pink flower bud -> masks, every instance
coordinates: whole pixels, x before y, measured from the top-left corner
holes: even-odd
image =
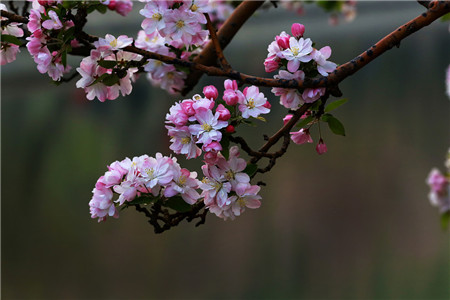
[[[320,139],[319,142],[316,147],[316,150],[319,155],[323,154],[327,152],[327,147],[325,143],[324,143],[322,139]]]
[[[267,102],[262,106],[269,109],[271,108],[271,105],[269,101],[265,101]]]
[[[114,10],[116,7],[116,0],[110,0],[109,5],[108,3],[108,7],[110,10]]]
[[[281,36],[276,36],[275,38],[277,43],[281,50],[283,50],[289,48],[290,44],[289,45],[289,40],[290,36],[288,35],[285,35]]]
[[[285,125],[292,119],[293,115],[291,114],[287,114],[283,119],[283,125]]]
[[[229,118],[230,120],[231,115],[228,109],[226,109],[224,105],[221,104],[219,104],[215,111],[219,113],[219,117],[218,120],[227,121]]]
[[[203,145],[202,149],[206,152],[210,152],[212,151],[217,152],[222,150],[222,147],[220,143],[215,141],[212,142],[206,145]]]
[[[294,23],[291,27],[291,31],[294,36],[298,39],[298,38],[302,37],[305,31],[305,26],[302,24],[298,23]]]
[[[298,132],[290,132],[292,141],[297,144],[312,143],[313,141],[309,133],[309,130],[301,128]],[[321,154],[320,152],[319,154]]]
[[[195,110],[193,106],[194,102],[193,100],[187,99],[185,100],[183,100],[181,104],[182,109],[188,116],[192,116],[195,115]]]
[[[265,59],[264,63],[265,69],[265,71],[269,73],[275,71],[279,68],[280,64],[279,63],[279,59],[275,56],[277,55],[273,55]]]
[[[235,91],[230,89],[225,90],[223,98],[227,105],[233,106],[237,104],[239,99],[239,98]]]
[[[235,127],[232,125],[228,125],[225,130],[227,133],[234,133],[235,131]]]
[[[224,86],[226,90],[237,90],[238,88],[238,86],[236,80],[232,80],[229,79],[225,80],[224,85]]]
[[[245,87],[243,91],[244,96],[247,97],[247,92],[249,87]]]
[[[212,85],[208,85],[210,86],[205,86],[203,89],[203,94],[204,94],[206,98],[214,100],[217,99],[218,95],[218,90]]]

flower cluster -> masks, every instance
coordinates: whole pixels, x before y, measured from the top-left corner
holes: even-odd
[[[306,28],[301,24],[295,23],[291,26],[292,36],[284,32],[276,36],[274,41],[268,47],[268,55],[264,63],[266,72],[271,72],[279,70],[279,73],[273,78],[303,81],[305,77],[312,78],[318,75],[327,76],[336,69],[336,64],[327,60],[331,55],[331,49],[328,45],[319,50],[314,48],[311,39],[307,38],[302,38]],[[276,96],[280,96],[280,103],[288,109],[296,110],[304,103],[313,103],[325,94],[325,88],[290,89],[284,88],[273,88],[272,91]],[[287,70],[279,69],[286,66]]]
[[[121,161],[116,161],[108,166],[108,171],[98,179],[93,191],[93,196],[89,204],[92,218],[98,218],[98,221],[105,221],[108,215],[118,219],[118,212],[117,207],[122,205],[126,202],[131,202],[137,197],[153,197],[156,199],[164,197],[166,201],[169,197],[179,196],[187,203],[192,205],[201,197],[196,190],[201,183],[196,179],[198,173],[189,171],[180,167],[175,158],[167,157],[157,152],[156,157],[151,157],[144,155],[132,159],[127,158]],[[114,192],[120,196],[113,201]]]
[[[246,207],[253,209],[261,207],[260,198],[258,194],[260,187],[256,185],[251,185],[249,175],[243,172],[247,166],[246,161],[239,157],[239,151],[237,146],[234,146],[229,149],[229,157],[228,161],[220,152],[214,163],[207,163],[201,167],[205,177],[201,182],[200,187],[203,191],[201,195],[206,206],[209,210],[217,216],[224,219],[233,219],[243,213]]]
[[[447,169],[447,174],[443,175],[437,168],[433,168],[429,174],[426,181],[430,188],[430,192],[428,196],[431,204],[434,206],[438,207],[441,214],[445,213],[450,212],[450,150],[449,148],[448,156],[445,164]]]
[[[133,39],[123,35],[116,38],[108,33],[105,38],[101,38],[93,44],[97,49],[92,49],[89,56],[84,58],[77,70],[82,77],[75,85],[79,88],[84,88],[87,99],[92,100],[96,97],[103,103],[106,99],[113,100],[119,96],[119,92],[124,96],[130,94],[132,90],[132,86],[131,82],[133,78],[133,74],[137,72],[137,68],[132,66],[132,62],[141,60],[143,58],[139,55],[121,50],[123,48],[132,44]]]
[[[73,39],[73,30],[74,24],[69,15],[67,10],[60,9],[59,5],[62,1],[41,1],[33,0],[32,7],[27,25],[28,30],[33,34],[27,38],[28,42],[26,46],[29,52],[33,57],[39,72],[43,74],[46,73],[55,81],[59,81],[63,75],[71,69],[66,63],[66,52],[73,47],[77,46],[77,41]]]
[[[12,42],[18,37],[22,37],[24,33],[22,29],[18,26],[23,25],[20,23],[13,22],[9,23],[5,25],[2,24],[1,32],[2,38],[0,52],[0,65],[4,65],[11,62],[15,60],[18,52],[20,52],[19,45]],[[7,10],[6,6],[0,2],[0,10]],[[3,23],[7,18],[1,17]],[[12,39],[12,41],[8,41],[8,39]]]
[[[204,97],[195,94],[192,99],[186,99],[176,103],[170,108],[169,112],[166,116],[168,133],[171,138],[171,144],[170,149],[177,154],[184,154],[188,159],[195,158],[201,155],[203,149],[206,153],[204,157],[206,161],[213,163],[216,161],[218,152],[222,150],[221,140],[223,132],[234,133],[234,126],[230,124],[232,120],[236,125],[240,120],[252,117],[257,118],[261,114],[267,114],[270,110],[270,105],[264,95],[256,86],[245,88],[243,92],[238,90],[236,81],[226,80],[224,84],[225,90],[223,97],[224,103],[220,103],[216,104],[219,94],[217,89],[213,86],[206,86],[203,90]]]

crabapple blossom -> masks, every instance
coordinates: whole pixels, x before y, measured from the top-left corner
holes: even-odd
[[[202,107],[196,111],[195,117],[199,124],[194,124],[189,126],[189,130],[191,134],[199,138],[197,143],[208,144],[214,141],[220,141],[222,137],[222,134],[219,130],[226,127],[229,124],[225,121],[219,120],[220,114],[221,113],[217,112],[213,115],[212,111]]]
[[[297,89],[276,88],[272,88],[271,92],[280,97],[280,104],[287,108],[296,110],[303,103],[303,99],[301,93],[300,95]],[[292,80],[292,79],[300,81],[304,80],[305,76],[303,71],[299,70],[294,73],[293,74],[289,72],[284,70],[280,70],[278,75],[275,75],[274,78],[279,79],[285,79]]]
[[[131,45],[133,42],[133,38],[130,38],[125,35],[121,35],[117,38],[110,34],[106,34],[105,38],[100,38],[98,41],[94,42],[94,45],[99,51],[104,52],[109,54],[113,51],[115,51],[126,47],[127,46]]]
[[[307,129],[303,129],[303,128],[296,132],[290,132],[291,138],[293,142],[297,144],[312,143],[313,141],[309,133],[309,130]],[[323,149],[320,150],[323,151]],[[321,154],[323,153],[318,153]]]
[[[261,201],[260,203],[261,196],[256,194],[260,191],[260,187],[256,185],[253,186],[249,184],[246,187],[246,188],[236,192],[237,196],[230,196],[230,200],[232,203],[231,208],[234,216],[240,216],[244,212],[246,207],[251,209],[255,209],[261,207]]]
[[[50,18],[50,19],[43,22],[42,21],[42,26],[43,28],[51,30],[52,29],[57,30],[55,29],[60,29],[64,26],[63,25],[59,19],[59,18],[55,11],[51,10],[49,12],[48,10],[48,15]]]
[[[430,191],[428,195],[429,200],[432,205],[439,208],[440,213],[445,213],[450,211],[450,186],[449,179],[440,173],[439,169],[433,168],[428,176],[426,181],[430,188]]]
[[[313,50],[312,46],[312,42],[309,38],[305,39],[301,38],[298,40],[292,36],[289,40],[289,48],[278,53],[278,57],[288,60],[287,69],[293,73],[297,71],[299,67],[301,62],[305,63],[310,61],[312,59],[310,55]]]
[[[309,88],[305,89],[302,95],[303,100],[307,103],[311,103],[314,102],[324,95],[326,90],[325,88]]]
[[[216,100],[218,96],[218,91],[216,87],[212,85],[208,85],[210,86],[205,86],[203,89],[203,94],[204,94],[206,98],[214,100]]]
[[[312,59],[317,63],[317,69],[320,74],[324,76],[328,76],[328,72],[329,73],[333,72],[336,68],[337,65],[335,63],[327,61],[326,59],[328,59],[331,55],[331,49],[329,46],[325,46],[319,50],[314,49],[312,53],[311,54]]]
[[[247,118],[252,117],[257,118],[261,114],[266,114],[270,112],[269,108],[265,107],[267,100],[263,93],[259,92],[259,88],[256,86],[252,86],[245,89],[243,95],[245,96],[240,99],[239,111],[240,110],[243,118]]]

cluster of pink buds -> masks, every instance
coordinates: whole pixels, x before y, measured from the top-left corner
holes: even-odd
[[[34,0],[32,4],[33,8],[30,10],[29,21],[27,25],[28,30],[32,33],[28,39],[27,48],[37,64],[37,68],[40,73],[47,73],[54,81],[59,81],[64,73],[70,72],[70,66],[66,66],[66,51],[71,47],[75,47],[78,43],[73,38],[73,30],[74,24],[65,11],[57,8],[61,1],[40,1]]]
[[[169,197],[179,196],[187,203],[191,205],[197,202],[201,195],[195,190],[199,187],[200,183],[196,178],[198,173],[189,171],[180,167],[175,158],[167,157],[157,153],[155,158],[144,155],[132,159],[127,158],[121,161],[115,161],[108,167],[108,171],[98,179],[93,192],[93,196],[89,204],[92,218],[99,218],[98,222],[106,220],[107,216],[118,218],[118,212],[117,207],[132,201],[137,197],[153,197],[155,200],[164,198],[165,202]],[[114,192],[119,195],[117,199],[113,201]]]
[[[428,176],[426,181],[430,188],[430,192],[428,196],[431,204],[436,207],[438,207],[441,214],[445,213],[450,212],[450,150],[449,148],[448,156],[445,164],[447,168],[447,174],[443,175],[437,168],[433,168]]]
[[[236,81],[228,80],[224,82],[225,90],[223,97],[223,103],[216,103],[219,95],[217,88],[211,85],[204,87],[203,91],[204,97],[195,94],[192,99],[186,99],[176,103],[170,108],[169,112],[166,116],[168,133],[171,138],[171,144],[170,149],[177,154],[184,154],[188,159],[195,158],[201,155],[202,151],[206,152],[204,157],[206,161],[214,163],[217,158],[218,152],[222,150],[221,140],[224,132],[232,133],[235,129],[231,122],[238,124],[240,120],[251,117],[258,118],[260,114],[265,114],[270,112],[270,105],[264,95],[256,86],[245,88],[243,92],[238,90]]]
[[[119,92],[124,96],[130,94],[132,90],[132,86],[131,82],[133,78],[133,74],[137,72],[138,68],[129,65],[134,61],[138,61],[143,58],[139,55],[121,50],[123,48],[132,44],[133,39],[123,35],[116,38],[108,33],[105,38],[101,38],[93,44],[97,49],[92,49],[89,56],[84,58],[77,70],[82,77],[75,85],[79,88],[84,88],[87,99],[92,100],[96,97],[103,103],[106,99],[113,100],[119,96]]]
[[[201,195],[206,206],[209,210],[217,216],[224,219],[233,219],[243,213],[246,207],[253,209],[260,207],[260,202],[261,196],[257,195],[260,189],[258,185],[251,185],[249,175],[243,172],[247,166],[246,161],[239,157],[239,151],[237,146],[232,146],[229,151],[229,157],[228,161],[220,152],[217,158],[213,163],[207,163],[201,167],[205,177],[201,182],[200,187],[203,191]]]
[[[18,26],[22,25],[21,23],[14,22],[8,23],[4,27],[2,24],[1,32],[2,38],[0,52],[0,65],[4,65],[11,62],[15,60],[18,52],[20,52],[18,44],[22,44],[17,39],[17,37],[22,37],[24,33],[22,29]],[[4,4],[0,3],[0,10],[8,11]],[[2,22],[8,18],[1,17]]]
[[[331,49],[328,45],[319,50],[312,47],[313,43],[309,38],[302,38],[305,31],[304,25],[298,23],[294,23],[291,28],[292,36],[284,32],[276,36],[274,41],[268,47],[268,56],[264,63],[266,72],[271,72],[279,70],[279,73],[273,78],[302,81],[306,78],[313,78],[319,75],[326,76],[336,69],[336,64],[327,60],[331,55]],[[273,88],[272,91],[276,96],[280,96],[280,103],[287,108],[294,110],[298,109],[303,103],[313,103],[325,94],[325,88],[290,89],[282,88]],[[286,66],[287,70],[279,69]]]

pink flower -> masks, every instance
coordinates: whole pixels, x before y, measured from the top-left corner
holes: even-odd
[[[177,126],[185,126],[188,120],[188,116],[183,109],[182,105],[179,103],[175,103],[171,108],[170,106],[169,112],[166,116],[166,119]]]
[[[446,93],[449,98],[450,98],[450,64],[447,68],[446,73]]]
[[[264,63],[265,69],[265,71],[269,73],[277,70],[280,66],[280,59],[275,55],[273,55],[265,59]]]
[[[19,51],[20,53],[19,46],[12,44],[2,44],[0,52],[0,65],[4,65],[8,63],[10,63],[16,60],[16,56]]]
[[[329,46],[326,46],[318,50],[315,49],[311,54],[312,59],[317,63],[317,69],[320,74],[324,76],[328,76],[328,72],[329,73],[333,72],[336,68],[337,65],[334,63],[329,61],[325,61],[331,56],[331,49]]]
[[[297,23],[293,23],[291,27],[291,31],[294,37],[298,38],[302,37],[305,31],[305,26],[303,24]]]
[[[133,38],[130,38],[125,35],[121,35],[117,38],[110,34],[106,34],[105,38],[100,38],[98,41],[94,42],[94,46],[100,51],[110,53],[108,52],[113,51],[121,49],[126,47],[132,44],[133,42]]]
[[[296,110],[303,102],[303,98],[299,93],[297,89],[276,88],[272,88],[271,92],[280,97],[280,104],[287,108]],[[284,79],[301,81],[304,80],[305,75],[303,71],[299,70],[293,74],[289,72],[284,70],[280,70],[278,75],[275,75],[274,78],[279,79]]]
[[[220,103],[216,109],[216,113],[219,113],[219,120],[224,121],[226,121],[230,119],[231,115],[229,110],[225,108],[225,106],[221,104]]]
[[[205,206],[218,205],[219,207],[223,207],[231,203],[228,199],[228,194],[231,190],[231,183],[227,182],[224,176],[224,172],[222,171],[214,165],[209,165],[207,164],[202,166],[202,170],[206,178],[200,183],[200,187],[203,191],[201,195],[204,199]]]
[[[241,112],[243,118],[247,118],[252,117],[256,118],[261,114],[265,114],[270,112],[270,110],[264,106],[266,104],[267,100],[263,93],[259,93],[259,88],[255,86],[252,86],[247,89],[245,89],[243,94],[244,96],[240,102],[239,109]]]
[[[302,95],[303,100],[307,103],[311,103],[314,102],[324,95],[326,90],[325,88],[309,88],[305,89]]]
[[[180,40],[186,45],[190,45],[193,37],[197,34],[197,32],[201,31],[201,27],[196,18],[195,14],[189,11],[183,11],[178,9],[167,11],[166,25],[161,32],[163,36],[168,36],[174,40]]]
[[[195,190],[199,187],[200,182],[196,178],[198,173],[192,172],[186,169],[181,169],[178,164],[174,164],[172,167],[173,180],[167,185],[164,191],[164,197],[172,197],[178,194],[180,194],[184,201],[189,204],[195,204],[200,197],[199,193]]]
[[[233,106],[237,104],[239,100],[239,97],[235,90],[228,89],[224,91],[223,100],[225,101],[227,105]]]
[[[324,143],[322,139],[320,139],[319,142],[316,147],[316,150],[319,155],[321,155],[327,152],[327,147],[325,143]]]
[[[222,150],[222,147],[220,143],[218,142],[212,142],[209,144],[204,144],[202,148],[205,152],[209,152],[213,151],[217,153],[218,152]]]
[[[238,89],[238,86],[236,80],[234,80],[226,79],[224,82],[224,86],[226,90],[232,90],[234,91]]]
[[[212,85],[208,85],[210,86],[205,86],[203,89],[203,93],[207,99],[216,100],[218,96],[218,91],[216,87]]]
[[[280,49],[283,50],[289,48],[290,40],[289,42],[290,36],[290,35],[285,33],[284,30],[281,34],[276,36],[275,39]]]
[[[225,121],[218,120],[220,115],[217,111],[214,116],[210,110],[203,108],[199,108],[196,113],[195,117],[199,124],[194,124],[189,126],[189,130],[192,135],[196,136],[198,140],[197,143],[209,144],[213,141],[220,141],[222,137],[222,134],[219,130],[227,126],[229,124]]]
[[[312,143],[313,141],[310,135],[308,130],[303,128],[296,132],[290,132],[292,141],[297,144]],[[320,151],[318,150],[317,150],[318,152]],[[318,153],[321,154],[323,153]]]
[[[287,114],[283,119],[283,125],[285,125],[292,119],[293,115],[291,114]]]
[[[309,55],[313,50],[312,46],[312,42],[309,38],[307,39],[301,38],[298,40],[292,36],[289,40],[289,47],[285,50],[278,53],[278,57],[288,60],[287,69],[293,73],[297,71],[299,67],[301,62],[305,63],[311,61],[311,56]]]
[[[165,127],[169,130],[168,133],[171,138],[171,144],[169,148],[177,154],[182,154],[186,155],[187,159],[191,159],[200,156],[202,152],[200,148],[196,144],[196,140],[194,140],[187,126],[178,127],[176,128],[168,126]]]
[[[107,188],[101,189],[94,188],[92,192],[93,192],[93,196],[89,204],[90,208],[91,218],[99,218],[98,222],[105,221],[107,216],[111,216],[118,219],[118,212],[115,207],[113,201],[112,203],[112,198],[113,194],[111,189]]]
[[[434,168],[433,168],[428,176],[427,181],[427,183],[430,187],[432,192],[434,192],[440,194],[445,194],[446,192],[447,186],[449,183],[446,177],[442,175],[440,171],[438,169]]]
[[[261,196],[257,195],[260,189],[260,187],[256,185],[252,186],[253,185],[248,184],[246,188],[240,191],[237,191],[237,196],[230,197],[230,201],[232,202],[232,211],[235,216],[239,216],[244,212],[246,207],[251,209],[255,209],[261,207],[261,201],[260,203]]]
[[[131,13],[131,11],[133,7],[133,2],[130,0],[115,0],[115,8],[114,8],[116,12],[123,16],[127,16],[130,11]]]
[[[49,12],[48,10],[48,15],[50,18],[50,19],[43,22],[42,25],[45,29],[49,29],[50,30],[55,29],[53,30],[61,29],[63,26],[58,16],[55,11],[51,10]]]
[[[148,1],[144,8],[138,12],[146,18],[141,25],[144,30],[147,34],[151,34],[157,30],[160,31],[166,27],[165,19],[165,15],[168,11],[167,1]]]

